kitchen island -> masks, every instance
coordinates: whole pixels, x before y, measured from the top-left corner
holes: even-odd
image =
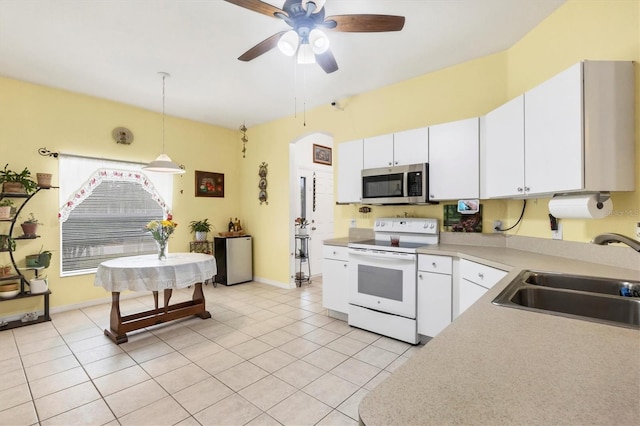
[[[360,420],[364,425],[471,424],[611,424],[640,424],[640,330],[608,325],[492,305],[491,301],[524,269],[638,280],[640,276],[640,255],[636,269],[623,268],[500,247],[442,244],[419,249],[419,253],[463,258],[509,271],[505,277],[422,349],[365,397],[359,407]]]

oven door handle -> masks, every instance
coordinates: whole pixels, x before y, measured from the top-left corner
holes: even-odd
[[[349,255],[356,256],[363,258],[375,258],[380,259],[402,261],[406,261],[410,262],[415,261],[416,256],[415,254],[392,252],[378,251],[374,251],[359,249],[349,249],[348,252]]]

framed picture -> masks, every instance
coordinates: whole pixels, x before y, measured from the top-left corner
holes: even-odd
[[[319,145],[313,143],[313,162],[316,163],[328,165],[332,165],[332,148]]]
[[[203,171],[195,171],[195,197],[224,197],[224,174],[220,173],[207,172]]]

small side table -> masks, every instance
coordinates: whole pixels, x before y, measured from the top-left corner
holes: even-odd
[[[199,253],[213,255],[213,241],[203,240],[205,241],[193,241],[189,243],[190,247],[189,251],[192,253]],[[204,281],[205,286],[210,280],[214,287],[217,287],[217,284],[213,278]]]
[[[297,261],[296,263],[295,282],[297,287],[301,287],[302,283],[311,284],[310,271],[309,246],[308,242],[310,237],[308,234],[295,234],[295,250],[294,254]]]
[[[190,242],[190,252],[195,253],[213,254],[213,243],[214,242],[205,240],[206,241],[194,241]]]

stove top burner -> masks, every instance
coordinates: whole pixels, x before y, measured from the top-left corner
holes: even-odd
[[[403,242],[402,240],[396,245],[392,245],[390,240],[366,240],[347,244],[349,247],[354,248],[390,251],[413,253],[417,252],[417,248],[423,247],[428,244],[424,242]]]

